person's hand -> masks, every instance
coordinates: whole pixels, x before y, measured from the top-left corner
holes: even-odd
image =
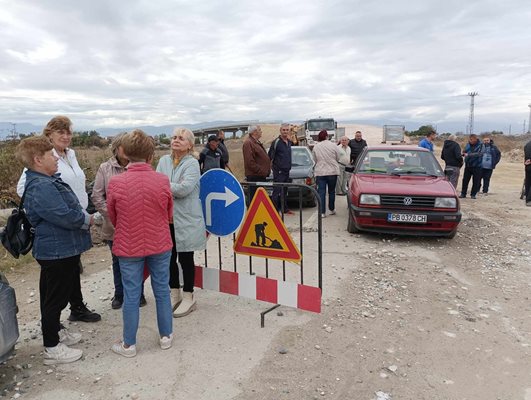
[[[89,222],[89,226],[93,226],[94,224],[94,214],[91,214],[90,217]]]
[[[524,165],[531,165],[531,159],[528,159],[524,161]]]
[[[465,157],[467,156],[467,153],[462,153],[462,156]]]

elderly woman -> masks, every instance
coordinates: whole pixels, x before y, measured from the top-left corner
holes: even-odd
[[[328,140],[328,134],[326,130],[321,130],[318,135],[318,142],[313,148],[312,153],[315,163],[314,172],[316,177],[316,181],[320,198],[320,203],[322,218],[326,217],[326,193],[328,188],[329,201],[328,206],[331,215],[336,214],[335,209],[335,189],[339,172],[339,167],[340,153],[337,145]]]
[[[92,218],[81,206],[77,197],[69,185],[64,182],[57,173],[58,167],[58,159],[48,138],[44,136],[36,136],[21,141],[17,148],[17,156],[26,167],[24,191],[22,195],[28,218],[35,231],[32,254],[41,267],[40,280],[41,327],[43,336],[44,352],[44,365],[50,365],[68,363],[78,360],[83,354],[82,350],[67,347],[80,342],[81,334],[68,332],[60,323],[61,312],[67,305],[74,287],[72,283],[79,274],[78,267],[81,253],[92,247],[88,226],[92,223]]]
[[[347,195],[347,188],[349,173],[345,171],[345,167],[349,165],[350,161],[351,149],[349,146],[349,138],[346,136],[342,136],[338,145],[338,149],[340,154],[339,163],[339,173],[336,186],[336,194],[341,195]]]
[[[114,284],[114,296],[111,303],[112,309],[121,309],[123,302],[123,288],[118,258],[112,252],[112,248],[114,236],[114,228],[108,216],[106,199],[107,195],[107,190],[110,179],[114,176],[124,172],[129,162],[123,151],[121,144],[125,132],[116,136],[112,142],[111,147],[113,156],[108,160],[100,165],[96,175],[91,198],[97,210],[103,217],[102,237],[107,243],[111,251],[112,257],[112,264]],[[140,307],[147,305],[144,294],[144,286],[142,286],[142,292],[140,300]]]
[[[170,227],[174,244],[170,266],[170,286],[172,293],[172,302],[175,310],[173,316],[177,318],[185,316],[195,309],[196,302],[193,294],[195,274],[194,251],[203,251],[206,246],[206,231],[199,194],[200,167],[197,159],[193,157],[194,135],[190,130],[182,128],[176,128],[171,140],[171,154],[161,157],[156,170],[163,173],[170,178],[171,191],[174,197],[173,222]],[[183,272],[183,291],[181,294],[177,256]]]
[[[145,263],[151,275],[151,281],[156,304],[160,348],[164,350],[170,348],[172,343],[172,312],[168,282],[169,276],[168,266],[171,254],[172,243],[168,226],[168,222],[172,216],[173,204],[168,177],[152,170],[151,163],[154,153],[154,141],[142,131],[137,129],[123,137],[121,145],[125,156],[129,161],[127,171],[111,178],[107,190],[107,209],[109,218],[115,229],[112,253],[118,257],[123,286],[124,301],[122,310],[123,316],[123,339],[112,346],[114,352],[126,357],[134,357],[136,353],[136,338],[139,322],[139,305],[143,280],[143,272]]]
[[[74,150],[69,148],[72,138],[72,122],[67,116],[56,116],[49,121],[43,131],[43,135],[47,137],[51,142],[53,146],[52,153],[58,160],[58,173],[60,174],[62,181],[69,185],[84,210],[86,210],[88,205],[88,197],[85,188],[85,175],[78,163]],[[80,274],[81,270],[81,261],[77,268],[77,274],[73,275],[71,298],[69,299],[71,312],[68,319],[72,321],[95,322],[102,320],[100,314],[94,312],[89,309],[84,302],[81,290]],[[24,190],[26,178],[25,169],[19,180],[17,187],[17,192],[21,197]]]

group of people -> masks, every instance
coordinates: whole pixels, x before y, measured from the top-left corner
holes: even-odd
[[[347,190],[348,174],[345,169],[348,165],[355,165],[357,158],[367,144],[363,138],[361,131],[357,131],[354,138],[350,140],[347,136],[342,137],[337,145],[329,140],[329,134],[325,129],[318,133],[318,142],[311,151],[315,162],[314,173],[316,180],[321,206],[320,212],[322,217],[326,217],[326,195],[328,191],[328,208],[330,216],[335,214],[335,194],[345,195]],[[254,184],[265,181],[272,171],[273,182],[286,184],[292,181],[289,176],[292,165],[292,152],[291,148],[294,144],[290,137],[292,133],[290,124],[281,124],[279,136],[272,142],[268,152],[261,141],[262,131],[259,125],[250,126],[248,130],[248,136],[243,145],[244,171],[247,182],[253,183],[248,190],[252,200],[258,186]],[[273,189],[272,200],[278,211],[288,215],[294,213],[288,208],[287,199],[287,185],[275,185]]]
[[[113,310],[122,308],[123,322],[122,338],[112,345],[111,350],[125,357],[136,356],[136,338],[139,322],[139,307],[145,304],[144,281],[149,275],[156,303],[159,345],[163,350],[171,347],[173,339],[172,317],[183,317],[195,309],[196,301],[193,293],[195,274],[194,252],[204,250],[206,246],[205,228],[199,194],[200,165],[193,151],[195,138],[189,129],[177,128],[171,139],[171,154],[161,157],[154,172],[152,165],[155,147],[153,139],[140,130],[120,135],[112,143],[113,156],[99,167],[92,195],[94,205],[104,218],[103,234],[112,252],[114,284]],[[28,218],[35,231],[33,255],[41,267],[39,289],[45,365],[50,365],[74,362],[82,357],[83,351],[72,347],[81,341],[81,334],[69,331],[60,321],[61,312],[70,301],[71,307],[70,321],[98,322],[102,317],[88,308],[83,300],[80,281],[81,255],[92,246],[89,229],[94,223],[94,216],[87,213],[88,197],[85,187],[85,176],[70,145],[72,137],[72,123],[68,117],[58,116],[49,121],[41,135],[25,139],[18,145],[16,154],[25,167],[18,186]],[[183,282],[179,282],[179,264],[182,270]]]
[[[462,150],[456,140],[456,135],[450,135],[444,142],[441,157],[445,162],[445,171],[452,185],[457,189],[457,186],[461,168],[464,164],[464,171],[460,198],[466,198],[470,181],[472,179],[472,185],[470,193],[470,199],[476,199],[480,190],[483,195],[488,195],[490,187],[490,181],[494,170],[501,159],[501,153],[491,137],[485,135],[481,142],[477,135],[471,134],[467,143]]]
[[[472,179],[472,185],[470,193],[471,199],[476,199],[480,190],[484,195],[488,195],[490,186],[490,182],[494,169],[501,159],[501,153],[490,136],[484,136],[482,140],[475,134],[469,135],[468,142],[462,150],[460,146],[456,141],[456,135],[451,134],[444,142],[441,154],[441,158],[445,163],[445,173],[452,185],[457,189],[460,171],[463,166],[465,167],[463,177],[460,198],[466,198],[470,181]],[[424,138],[419,142],[418,146],[427,149],[432,152],[434,151],[434,141],[437,135],[434,130],[427,132]]]

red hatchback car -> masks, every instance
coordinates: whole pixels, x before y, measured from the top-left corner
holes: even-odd
[[[349,232],[366,231],[409,235],[454,237],[461,218],[460,205],[455,189],[446,178],[443,170],[432,153],[425,149],[411,146],[380,146],[366,148],[359,157],[350,180],[348,194],[349,218],[347,228]]]

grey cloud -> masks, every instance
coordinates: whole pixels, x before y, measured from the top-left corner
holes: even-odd
[[[48,1],[8,5],[8,13],[27,21],[23,24],[0,24],[0,34],[4,40],[0,48],[0,120],[44,120],[50,112],[73,113],[79,121],[96,126],[114,124],[132,120],[155,124],[195,122],[224,119],[302,119],[318,112],[329,113],[338,118],[357,116],[379,119],[407,119],[424,118],[442,122],[459,114],[466,120],[468,102],[467,91],[479,90],[477,116],[492,115],[497,109],[511,110],[524,98],[531,83],[528,44],[531,38],[526,22],[529,18],[527,2],[514,0],[502,3],[491,1],[449,1],[369,2],[363,1],[301,2],[175,2],[171,1],[118,3],[99,0],[72,5],[69,1]],[[30,64],[13,55],[13,51],[28,54],[47,41],[64,46],[64,56]],[[519,113],[510,111],[497,118],[514,119]],[[527,115],[524,102],[522,119]]]

